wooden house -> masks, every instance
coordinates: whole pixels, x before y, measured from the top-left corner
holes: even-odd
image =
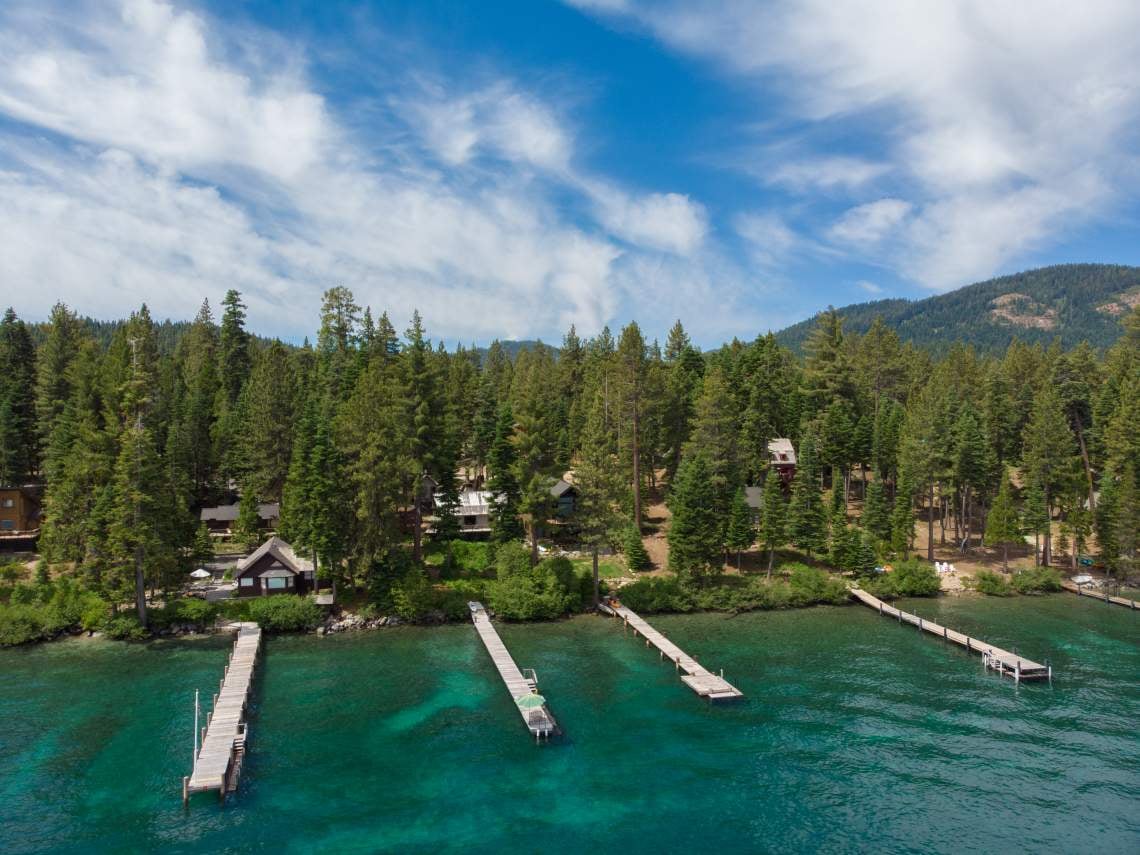
[[[203,508],[200,512],[200,520],[205,523],[210,533],[219,536],[225,536],[231,533],[240,512],[238,503]],[[263,530],[276,530],[279,522],[280,512],[280,503],[262,503],[258,505],[259,528]]]
[[[770,468],[778,473],[783,485],[788,489],[794,477],[796,469],[796,453],[790,438],[776,438],[768,441],[769,462]]]
[[[40,488],[36,485],[2,485],[0,489],[0,539],[18,540],[23,539],[32,539],[38,536],[41,524]]]
[[[564,519],[572,516],[576,509],[578,491],[575,485],[565,477],[554,483],[550,490],[550,494],[555,503],[554,513],[557,518]]]
[[[251,554],[237,563],[235,574],[236,592],[239,597],[259,596],[284,593],[306,594],[316,591],[317,583],[313,562],[297,555],[289,544],[277,537],[272,537]]]

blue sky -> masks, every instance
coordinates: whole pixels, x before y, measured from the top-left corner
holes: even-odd
[[[243,291],[255,330],[294,339],[312,333],[322,290],[340,283],[402,327],[418,306],[432,335],[451,342],[533,337],[555,342],[572,322],[584,335],[637,318],[650,336],[661,336],[678,316],[704,346],[780,328],[825,306],[896,296],[919,297],[1033,266],[1069,261],[1140,263],[1140,51],[1140,4],[1120,3],[804,2],[573,0],[566,2],[211,2],[7,0],[0,10],[0,279],[22,317],[39,320],[59,298],[93,317],[118,317],[145,301],[158,316],[191,317],[204,296],[215,305],[230,286]]]

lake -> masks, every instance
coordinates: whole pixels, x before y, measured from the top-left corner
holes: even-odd
[[[230,643],[225,637],[134,645],[98,640],[72,640],[0,653],[0,848],[1,852],[433,852],[448,848],[482,852],[681,851],[1041,852],[1140,852],[1140,621],[1131,611],[1066,595],[1002,600],[966,598],[903,602],[902,607],[1053,666],[1054,684],[1022,684],[984,670],[979,658],[856,606],[732,615],[653,616],[653,625],[745,692],[743,702],[710,706],[681,683],[671,667],[614,621],[586,615],[566,622],[498,627],[520,666],[532,667],[566,736],[548,745],[534,745],[472,627],[398,628],[354,635],[268,638],[255,689],[250,748],[238,793],[223,807],[212,794],[196,795],[184,811],[179,788],[192,760],[193,691],[216,692]]]

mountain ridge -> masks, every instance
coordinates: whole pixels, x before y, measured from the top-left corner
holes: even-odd
[[[961,340],[981,352],[995,353],[1004,351],[1014,337],[1026,342],[1048,344],[1058,337],[1066,348],[1085,340],[1101,350],[1111,345],[1120,334],[1120,317],[1140,302],[1140,266],[1089,263],[1046,266],[970,284],[946,293],[917,300],[894,298],[847,305],[838,309],[846,332],[865,333],[877,316],[898,333],[901,339],[938,352]],[[775,336],[780,343],[800,353],[818,315],[780,330]]]

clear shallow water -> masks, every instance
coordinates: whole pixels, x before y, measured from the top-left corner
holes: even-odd
[[[0,654],[0,852],[402,851],[657,852],[678,850],[944,852],[1140,852],[1140,621],[1126,610],[1059,595],[1035,599],[918,601],[903,606],[1055,666],[1054,686],[1022,685],[984,672],[979,660],[856,606],[776,613],[655,617],[655,625],[747,693],[741,704],[711,707],[691,693],[665,663],[612,621],[591,617],[555,624],[499,627],[520,665],[534,668],[567,737],[543,748],[532,743],[471,627],[388,630],[354,636],[270,638],[256,690],[251,745],[239,793],[224,809],[207,793],[182,810],[179,783],[191,760],[192,690],[215,691],[229,644],[225,639],[135,646],[78,640]]]

